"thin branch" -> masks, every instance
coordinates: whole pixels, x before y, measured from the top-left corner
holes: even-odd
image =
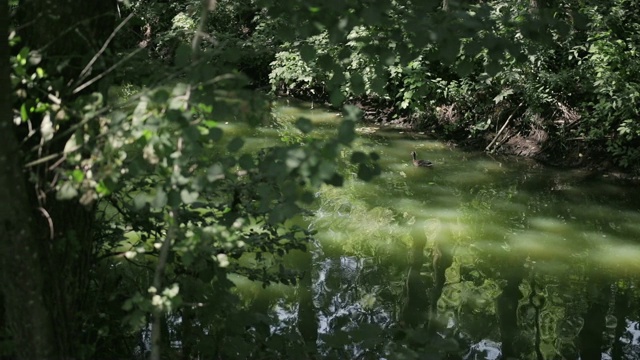
[[[194,34],[192,42],[192,60],[196,60],[199,52],[199,48],[202,41],[203,35],[205,35],[204,29],[205,27],[207,18],[210,11],[214,11],[217,4],[217,0],[202,0],[202,8],[200,22],[197,29]]]
[[[99,80],[114,70],[123,63],[127,61],[139,52],[143,50],[143,48],[138,48],[119,61],[103,72],[90,80],[79,86],[75,88],[72,92],[72,94],[76,94]]]
[[[38,207],[38,209],[42,214],[45,219],[46,219],[49,226],[50,234],[50,240],[53,240],[54,238],[54,226],[53,221],[47,210],[42,207]]]
[[[63,154],[59,160],[58,160],[48,168],[51,172],[53,170],[62,164],[66,159],[66,154]]]
[[[35,160],[25,164],[24,167],[26,168],[34,166],[48,161],[54,159],[62,154],[57,153],[54,153],[41,158]]]
[[[88,72],[91,67],[104,52],[109,44],[115,36],[129,20],[133,17],[134,13],[132,12],[115,28],[107,39],[104,43],[102,47],[94,56],[85,67],[80,74],[78,80],[76,81],[76,85],[86,78]]]
[[[135,266],[138,267],[152,271],[153,269],[152,267],[136,262],[130,259],[125,256],[123,256],[124,259],[129,263],[130,263]]]
[[[516,112],[516,110],[520,108],[523,104],[522,101],[514,110],[507,119],[490,144],[485,148],[485,151],[488,151],[497,140],[504,130]]]

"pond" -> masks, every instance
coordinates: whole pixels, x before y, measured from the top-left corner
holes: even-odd
[[[274,286],[260,292],[256,286],[236,278],[241,293],[264,308],[270,319],[271,346],[286,348],[295,337],[323,358],[348,359],[423,359],[434,358],[471,359],[640,359],[640,299],[637,280],[640,273],[640,195],[633,186],[582,170],[550,168],[525,158],[491,156],[483,153],[462,151],[420,133],[362,127],[354,148],[379,153],[383,174],[369,183],[350,179],[341,188],[323,187],[316,195],[315,215],[305,219],[306,224],[319,232],[308,253],[291,256],[290,263],[307,274],[296,288]],[[278,109],[278,117],[284,120],[304,116],[314,121],[321,136],[332,136],[339,118],[333,111],[284,105]],[[274,142],[274,137],[283,137],[282,128],[253,129],[248,147],[260,148]],[[411,151],[435,163],[431,168],[414,167],[411,161]]]

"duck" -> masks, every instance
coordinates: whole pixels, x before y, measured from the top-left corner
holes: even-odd
[[[434,164],[431,161],[427,160],[425,160],[417,159],[417,153],[414,151],[411,152],[413,165],[417,167],[430,167]]]

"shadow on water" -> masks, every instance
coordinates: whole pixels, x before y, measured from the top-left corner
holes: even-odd
[[[381,154],[382,176],[369,183],[350,181],[340,188],[325,187],[318,192],[316,214],[306,221],[319,232],[313,250],[296,261],[307,275],[298,286],[295,297],[271,298],[272,331],[287,331],[300,335],[309,358],[476,359],[640,359],[640,291],[638,285],[640,270],[640,194],[630,187],[577,170],[550,169],[525,159],[503,158],[459,151],[419,134],[365,129],[354,147]],[[414,150],[435,164],[432,169],[413,167],[409,153]],[[314,120],[324,124],[319,131],[332,132],[333,115],[316,111]],[[298,116],[292,108],[285,108],[286,116]],[[255,138],[260,147],[270,140]]]

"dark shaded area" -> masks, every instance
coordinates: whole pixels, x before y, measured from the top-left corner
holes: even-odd
[[[588,285],[587,289],[588,305],[587,311],[584,315],[584,326],[579,335],[580,344],[579,346],[581,359],[590,360],[594,360],[601,359],[602,353],[605,345],[603,335],[605,333],[606,317],[609,307],[611,292],[611,283],[596,281]]]
[[[526,341],[520,331],[518,323],[518,307],[520,300],[524,297],[519,288],[523,281],[524,273],[524,269],[516,264],[511,270],[511,275],[506,279],[507,283],[503,288],[501,293],[498,297],[496,303],[496,309],[500,331],[502,347],[502,359],[517,359],[521,358],[524,352],[523,345],[523,341]]]

